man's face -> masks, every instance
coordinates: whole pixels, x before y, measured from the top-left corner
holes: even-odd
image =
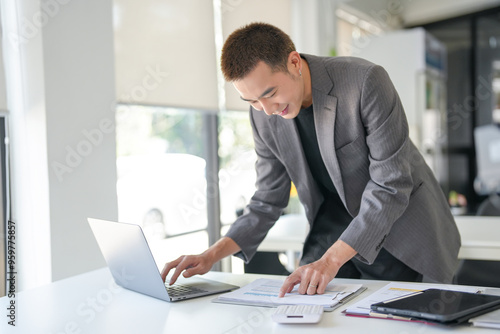
[[[304,93],[304,86],[300,76],[293,73],[299,70],[289,64],[289,73],[281,72],[272,72],[271,67],[261,61],[252,72],[251,72],[243,79],[233,82],[233,84],[243,100],[248,102],[257,110],[262,110],[268,115],[278,115],[286,119],[292,119],[297,116],[302,106]]]

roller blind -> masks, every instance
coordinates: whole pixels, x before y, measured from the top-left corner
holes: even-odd
[[[217,74],[214,29],[213,1],[185,0],[114,0],[115,61],[117,96],[118,102],[192,108],[206,110],[218,110]]]

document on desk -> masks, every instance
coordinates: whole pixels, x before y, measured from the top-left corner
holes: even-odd
[[[500,329],[500,309],[499,309],[471,319],[468,321],[473,324],[472,325],[476,327],[480,327],[491,328]]]
[[[482,289],[478,289],[477,287],[450,285],[434,284],[408,283],[392,282],[363,299],[360,300],[349,307],[343,312],[347,315],[369,317],[376,317],[387,318],[387,315],[372,312],[371,305],[380,302],[397,298],[409,294],[431,288],[437,288],[445,290],[450,290],[475,293],[482,292]],[[409,319],[403,319],[403,317],[393,317],[397,320],[411,320]]]
[[[344,302],[356,296],[364,290],[362,284],[336,284],[332,282],[328,284],[324,294],[318,295],[303,295],[298,293],[298,285],[293,289],[291,293],[287,293],[283,298],[278,298],[279,292],[284,280],[270,279],[266,279],[262,278],[255,281],[234,291],[220,295],[213,301],[215,302],[274,307],[281,305],[320,305],[324,307],[326,311],[330,311],[341,305]]]

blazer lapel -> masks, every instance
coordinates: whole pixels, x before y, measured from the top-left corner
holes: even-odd
[[[324,161],[325,165],[335,187],[345,206],[345,195],[339,166],[335,151],[334,134],[337,98],[317,91],[313,94],[314,108],[315,127],[320,151]],[[306,184],[306,189],[311,187],[315,182],[310,171],[302,146],[299,133],[294,120],[286,120],[274,116],[268,118],[274,129],[273,135],[278,146],[282,153],[281,157],[289,172],[291,177],[298,187],[302,183]]]
[[[343,184],[335,149],[334,137],[336,113],[337,98],[314,90],[313,94],[315,127],[320,151],[327,170],[339,195],[345,206],[345,196]]]
[[[335,128],[337,101],[337,97],[330,95],[333,89],[334,84],[325,67],[318,57],[305,54],[300,55],[307,60],[311,74],[311,80],[313,99],[313,108],[315,120],[315,127],[320,151],[324,161],[327,170],[338,193],[342,201],[347,208],[344,189],[339,164],[336,154],[334,138],[335,138]]]
[[[300,177],[303,177],[302,172],[307,171],[310,173],[300,139],[299,133],[294,120],[281,119],[278,115],[269,117],[269,121],[274,129],[273,135],[280,151],[284,153],[281,156],[286,166],[295,166],[295,168],[286,168],[292,173],[297,172],[301,173]],[[298,180],[295,178],[291,175],[293,179]]]
[[[307,61],[311,72],[312,82],[313,104],[313,109],[315,121],[315,127],[320,151],[324,161],[326,168],[339,195],[342,201],[346,207],[345,193],[335,149],[334,139],[337,101],[337,97],[329,95],[333,87],[333,83],[328,75],[326,70],[317,57],[307,55],[303,55]],[[280,151],[283,162],[286,166],[291,178],[296,184],[298,190],[300,185],[302,185],[301,189],[319,190],[313,178],[305,157],[297,127],[294,121],[282,119],[279,117],[273,116],[268,118],[272,128],[276,130],[272,133]],[[309,196],[305,195],[305,200],[315,200]]]

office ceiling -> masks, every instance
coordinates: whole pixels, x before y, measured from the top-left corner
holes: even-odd
[[[386,14],[399,17],[400,24],[403,26],[411,26],[434,22],[479,11],[493,7],[500,6],[500,0],[400,0],[339,0],[339,1],[352,8],[373,17],[377,17],[382,20]]]

